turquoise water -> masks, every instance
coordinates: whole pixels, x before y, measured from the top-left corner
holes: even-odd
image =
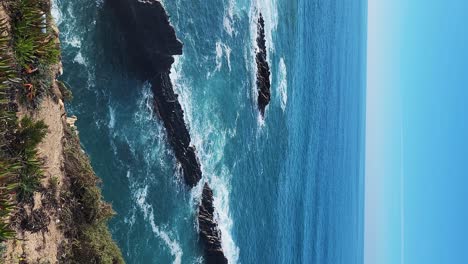
[[[184,44],[184,55],[177,57],[171,76],[180,100],[191,135],[200,157],[204,178],[213,188],[224,250],[231,263],[361,263],[363,239],[363,156],[365,85],[366,1],[339,1],[235,0],[165,0],[164,4],[179,37]],[[60,27],[65,74],[61,78],[72,86],[75,99],[68,105],[70,113],[78,116],[78,126],[83,146],[89,155],[96,172],[103,180],[103,192],[118,214],[110,223],[113,235],[121,247],[128,263],[202,263],[202,254],[197,233],[196,212],[202,184],[190,192],[186,190],[160,121],[152,117],[152,94],[148,82],[134,79],[124,71],[119,49],[104,40],[115,28],[108,21],[100,1],[90,0],[76,1],[56,0],[54,14]],[[255,23],[259,9],[265,17],[268,53],[272,74],[272,100],[267,109],[265,121],[260,118],[256,105],[254,50],[256,31]]]

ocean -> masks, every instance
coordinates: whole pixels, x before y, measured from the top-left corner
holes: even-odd
[[[60,78],[70,86],[74,96],[73,101],[67,104],[69,115],[76,115],[81,142],[102,182],[104,199],[111,202],[117,214],[109,224],[114,238],[121,248],[127,263],[203,263],[203,251],[198,237],[196,217],[203,182],[208,181],[213,190],[217,221],[222,234],[222,246],[229,263],[363,263],[364,147],[367,4],[365,0],[348,1],[284,0],[164,0],[163,4],[179,39],[184,43],[183,55],[177,56],[171,72],[171,78],[185,114],[184,118],[199,156],[204,177],[197,187],[190,191],[186,188],[161,122],[154,114],[151,87],[147,80],[137,80],[124,70],[125,63],[117,44],[107,42],[105,36],[117,28],[106,19],[102,0],[54,0],[53,14],[60,29],[63,54],[64,75]],[[269,64],[271,68],[272,99],[262,120],[257,109],[255,52],[256,22],[259,11],[264,15]]]

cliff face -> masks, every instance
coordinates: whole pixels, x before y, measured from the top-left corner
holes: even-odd
[[[15,204],[15,210],[11,212],[8,226],[15,233],[1,245],[4,250],[0,250],[0,263],[124,263],[120,251],[113,240],[107,227],[107,221],[113,214],[110,205],[102,201],[101,191],[97,186],[99,182],[90,165],[87,157],[81,148],[72,120],[67,117],[62,94],[67,89],[56,78],[62,70],[59,57],[60,51],[59,47],[58,32],[50,16],[50,0],[32,1],[19,0],[0,2],[0,17],[2,27],[6,25],[7,31],[2,33],[2,38],[8,38],[7,46],[0,49],[0,63],[5,63],[4,59],[8,56],[8,63],[0,66],[0,88],[10,87],[12,92],[9,103],[14,114],[16,127],[10,133],[20,140],[14,140],[13,146],[32,140],[39,140],[37,146],[21,153],[8,154],[12,160],[23,159],[25,165],[10,179],[19,186],[10,197]],[[31,58],[27,58],[17,43],[20,34],[26,43],[38,41],[31,53],[37,53]],[[42,137],[34,128],[38,123],[45,128]],[[0,153],[0,163],[4,162],[7,153],[1,148]],[[4,182],[0,180],[0,194],[4,191]],[[19,120],[31,120],[30,127],[26,127],[27,123]],[[27,29],[22,32],[18,25],[22,25]],[[0,206],[0,213],[4,213],[4,208]],[[7,82],[1,79],[7,75]],[[21,1],[23,9],[17,5]],[[48,31],[42,31],[43,25]],[[5,114],[2,107],[1,115]],[[86,249],[84,253],[79,249]],[[24,198],[26,192],[28,196]]]
[[[256,38],[257,46],[256,60],[257,66],[257,82],[256,80],[258,95],[258,107],[260,112],[263,117],[264,115],[266,106],[270,103],[271,95],[270,87],[271,89],[270,78],[270,70],[269,65],[267,61],[267,52],[265,36],[264,27],[264,20],[262,14],[260,13],[257,25],[257,40]]]

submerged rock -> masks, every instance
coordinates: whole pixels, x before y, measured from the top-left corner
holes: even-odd
[[[166,129],[169,143],[174,151],[176,157],[182,168],[185,182],[190,187],[194,187],[199,181],[202,175],[200,165],[195,149],[191,144],[191,139],[186,125],[184,121],[184,113],[178,100],[178,96],[174,91],[169,75],[174,60],[173,56],[182,54],[182,43],[177,39],[175,31],[169,22],[169,18],[160,2],[153,0],[140,1],[134,0],[110,0],[105,2],[107,8],[113,10],[113,15],[120,28],[120,35],[119,40],[123,42],[126,59],[130,65],[129,71],[135,73],[137,77],[150,82],[154,96],[154,107]]]
[[[201,238],[204,245],[205,257],[206,263],[211,264],[218,264],[229,263],[223,253],[221,242],[221,233],[219,229],[217,224],[214,219],[213,192],[206,182],[203,189],[201,204],[199,206],[198,221],[200,233]]]
[[[264,25],[264,20],[262,14],[260,13],[257,25],[257,40],[256,38],[257,46],[256,60],[257,66],[257,82],[256,80],[258,95],[258,107],[260,112],[262,116],[264,116],[265,108],[269,103],[271,98],[271,94],[270,87],[271,89],[270,78],[270,70],[269,65],[267,61],[267,53],[265,36]]]

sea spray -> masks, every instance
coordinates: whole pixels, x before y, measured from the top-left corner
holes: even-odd
[[[192,136],[192,140],[199,154],[202,171],[205,178],[209,182],[213,192],[216,211],[217,222],[221,231],[221,239],[224,251],[230,263],[237,263],[239,253],[239,249],[236,245],[232,237],[232,219],[229,210],[229,187],[230,175],[227,169],[221,170],[223,175],[217,176],[215,172],[222,162],[228,135],[228,131],[220,132],[219,124],[221,123],[215,115],[208,119],[204,119],[200,112],[209,112],[210,105],[197,105],[196,110],[192,106],[194,105],[191,91],[194,89],[189,79],[182,74],[184,57],[183,55],[175,59],[171,73],[171,79],[174,85],[174,89],[179,95],[179,99],[185,114],[184,115],[186,123]],[[197,197],[193,200],[199,201],[201,192],[200,186],[192,190],[192,197]]]
[[[279,99],[280,105],[282,110],[285,111],[287,103],[288,98],[288,94],[287,87],[288,89],[287,76],[287,70],[286,65],[284,61],[284,58],[280,58],[279,64],[278,66],[278,70],[277,77],[278,75],[277,84],[277,98]]]
[[[173,264],[181,264],[182,257],[183,253],[181,247],[177,241],[171,238],[169,234],[156,225],[154,217],[154,211],[153,206],[147,202],[148,189],[148,185],[143,188],[139,189],[134,192],[134,198],[139,207],[143,214],[145,219],[150,223],[153,233],[157,236],[163,240],[170,250],[171,254],[174,258]]]

